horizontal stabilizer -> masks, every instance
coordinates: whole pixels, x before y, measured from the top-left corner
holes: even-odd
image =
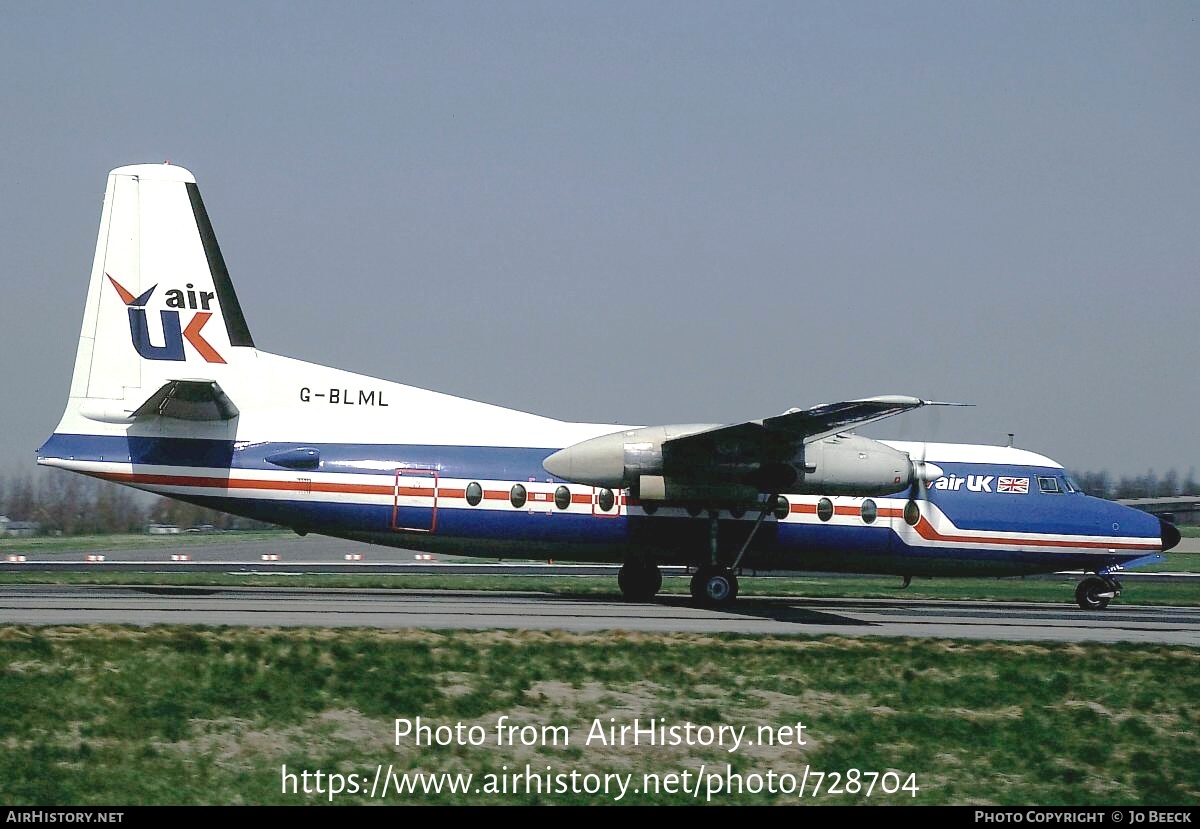
[[[164,385],[133,413],[134,419],[155,416],[192,421],[230,421],[239,415],[238,409],[215,381],[207,380],[171,380]]]

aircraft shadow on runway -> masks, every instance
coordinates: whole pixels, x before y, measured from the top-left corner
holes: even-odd
[[[709,611],[800,625],[875,627],[875,623],[827,612],[796,606],[793,599],[763,598],[739,598],[731,607]],[[670,595],[657,596],[653,601],[642,603],[624,603],[619,596],[590,594],[584,595],[556,594],[551,598],[576,602],[613,603],[615,599],[630,608],[645,607],[671,607],[698,611],[689,597]]]

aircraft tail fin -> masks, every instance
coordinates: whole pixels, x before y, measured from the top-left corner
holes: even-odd
[[[200,396],[219,420],[235,410],[216,384],[239,364],[254,357],[254,344],[193,175],[181,167],[166,165],[138,165],[114,169],[109,175],[67,411],[98,422],[127,422],[149,412],[183,411],[181,399]]]

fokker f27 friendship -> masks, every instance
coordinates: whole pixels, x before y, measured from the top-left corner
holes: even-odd
[[[815,406],[736,425],[691,424],[636,427],[559,421],[267,353],[255,347],[193,175],[176,165],[137,165],[110,172],[68,404],[59,426],[38,452],[38,462],[295,529],[424,551],[453,551],[485,556],[621,562],[618,584],[628,600],[649,600],[661,587],[660,563],[694,566],[692,594],[701,605],[722,606],[735,600],[741,568],[835,571],[913,576],[1010,575],[1074,569],[1086,571],[1075,594],[1081,608],[1101,609],[1120,593],[1119,570],[1159,556],[1179,542],[1177,528],[1149,514],[1084,494],[1057,462],[1013,447],[875,441],[852,432],[862,425],[930,404],[914,397],[884,396]]]

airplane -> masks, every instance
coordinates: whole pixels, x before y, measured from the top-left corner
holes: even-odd
[[[1162,558],[1181,538],[1173,524],[1138,510],[1086,495],[1057,462],[1028,450],[997,446],[872,440],[855,432],[862,425],[937,403],[910,396],[886,395],[815,406],[739,424],[676,424],[645,427],[566,422],[272,354],[256,347],[193,175],[180,166],[147,164],[116,168],[109,174],[69,398],[58,428],[38,451],[37,462],[309,533],[437,553],[621,563],[617,583],[626,600],[649,601],[662,586],[661,564],[692,567],[691,594],[699,606],[728,607],[736,598],[745,569],[889,574],[903,577],[998,576],[1082,570],[1075,599],[1082,609],[1100,610],[1121,593],[1120,571]]]

